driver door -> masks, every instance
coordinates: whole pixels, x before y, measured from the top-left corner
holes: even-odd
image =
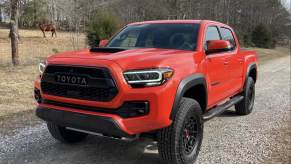
[[[207,78],[208,78],[209,83],[208,90],[209,88],[208,97],[208,105],[211,106],[218,103],[226,98],[227,96],[226,89],[227,91],[227,80],[229,77],[229,73],[228,75],[227,69],[229,62],[229,54],[223,53],[215,53],[207,54],[205,53],[206,57]],[[207,41],[214,40],[221,40],[221,37],[217,26],[209,26],[207,28],[204,40],[204,47],[206,53],[207,50]]]

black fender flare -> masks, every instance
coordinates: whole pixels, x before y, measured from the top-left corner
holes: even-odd
[[[170,116],[170,119],[173,120],[175,115],[178,110],[179,106],[179,104],[184,94],[185,94],[187,90],[197,85],[203,85],[205,88],[206,96],[205,100],[207,101],[205,103],[207,107],[207,103],[208,99],[207,92],[207,84],[205,78],[206,77],[202,74],[194,74],[187,77],[180,81],[180,82],[177,89],[176,93],[175,98],[172,109]]]
[[[257,66],[256,62],[252,62],[254,63],[250,63],[247,67],[247,70],[245,75],[244,86],[245,89],[245,85],[248,77],[250,73],[253,69],[255,69],[257,73]],[[257,77],[256,78],[257,80]]]

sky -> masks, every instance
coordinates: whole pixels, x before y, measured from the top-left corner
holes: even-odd
[[[291,0],[280,0],[283,2],[281,3],[287,6],[285,6],[288,10],[289,8],[290,14],[291,12]]]

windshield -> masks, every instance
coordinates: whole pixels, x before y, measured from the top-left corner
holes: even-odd
[[[131,25],[126,27],[122,31],[112,38],[107,47],[116,48],[123,48],[127,49],[136,48],[156,48],[171,49],[188,50],[192,50],[190,51],[196,50],[198,32],[199,30],[199,24],[144,24],[142,25]]]

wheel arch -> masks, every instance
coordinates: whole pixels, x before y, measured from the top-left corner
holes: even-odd
[[[257,79],[257,75],[258,77],[257,72],[257,65],[254,61],[254,63],[250,63],[247,68],[247,70],[245,78],[245,82],[246,82],[246,81],[248,77],[252,77],[255,83],[256,83]],[[244,86],[245,84],[244,82]]]
[[[202,111],[203,112],[205,112],[207,107],[207,86],[205,78],[203,74],[193,74],[195,75],[191,75],[185,78],[180,82],[176,93],[174,102],[170,116],[170,119],[173,120],[178,110],[180,101],[184,97],[186,97],[194,99],[200,104]]]

